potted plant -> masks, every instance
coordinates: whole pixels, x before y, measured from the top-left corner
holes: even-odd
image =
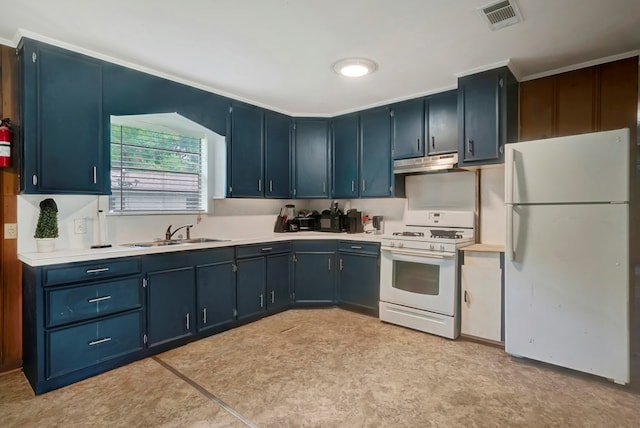
[[[53,250],[55,243],[54,239],[59,236],[57,216],[58,210],[55,200],[48,198],[40,202],[40,212],[34,236],[36,240],[37,248],[39,252],[48,252]]]

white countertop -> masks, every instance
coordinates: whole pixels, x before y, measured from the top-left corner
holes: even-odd
[[[297,232],[293,233],[269,233],[259,236],[248,238],[224,238],[229,241],[222,241],[192,244],[184,244],[154,247],[135,247],[124,245],[115,245],[109,248],[93,249],[87,248],[62,250],[45,253],[35,252],[19,253],[18,258],[21,262],[34,267],[65,263],[131,256],[203,249],[262,243],[266,242],[289,241],[310,239],[317,240],[345,240],[381,242],[381,235],[361,233],[357,234],[320,232]]]

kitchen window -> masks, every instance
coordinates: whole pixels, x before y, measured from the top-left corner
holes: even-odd
[[[112,194],[109,198],[110,211],[117,213],[170,213],[206,211],[207,191],[207,146],[206,139],[178,133],[165,132],[120,124],[111,122],[111,188]]]

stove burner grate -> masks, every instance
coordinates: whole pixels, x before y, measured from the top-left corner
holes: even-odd
[[[396,236],[415,237],[423,237],[425,233],[421,232],[416,232],[404,231],[402,232],[394,232],[393,235]]]
[[[456,239],[460,239],[463,237],[460,231],[450,230],[431,230],[431,237],[434,238]]]

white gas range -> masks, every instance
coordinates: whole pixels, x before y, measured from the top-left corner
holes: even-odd
[[[458,249],[475,242],[475,217],[472,211],[449,211],[421,210],[405,212],[404,227],[399,231],[384,235],[381,242],[380,315],[381,320],[453,339],[459,335],[460,326],[459,313]]]

